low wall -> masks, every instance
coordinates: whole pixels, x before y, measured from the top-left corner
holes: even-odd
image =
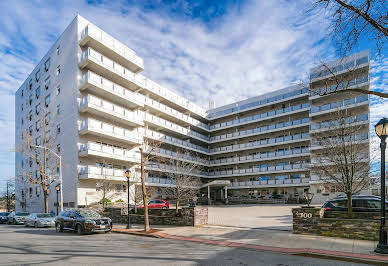
[[[324,209],[320,208],[309,208],[295,208],[292,210],[293,214],[293,234],[308,234],[337,237],[366,240],[378,240],[379,236],[379,229],[380,221],[375,218],[379,215],[375,213],[355,213],[355,219],[350,219],[346,218],[346,213],[340,212],[324,212]]]
[[[174,209],[149,209],[149,221],[151,225],[166,225],[189,226],[195,226],[200,225],[207,224],[208,220],[208,209],[205,207],[195,207],[189,207],[180,209],[177,216]],[[111,218],[113,223],[127,223],[127,208],[106,208],[102,215]],[[136,214],[133,209],[130,212],[130,219],[131,223],[138,224],[144,224],[144,209],[138,209]]]

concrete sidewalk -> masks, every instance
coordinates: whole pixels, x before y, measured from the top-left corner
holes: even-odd
[[[235,227],[212,226],[190,227],[162,226],[155,226],[151,228],[161,230],[154,234],[156,237],[163,237],[205,243],[213,245],[231,246],[245,248],[251,248],[259,250],[268,250],[292,254],[307,255],[318,255],[331,257],[356,259],[370,261],[388,262],[388,256],[377,254],[373,252],[378,242],[373,241],[357,240],[318,236],[302,235],[295,235],[288,231],[270,230]],[[133,225],[133,231],[142,230],[143,225]],[[115,228],[123,232],[126,225],[116,225]]]

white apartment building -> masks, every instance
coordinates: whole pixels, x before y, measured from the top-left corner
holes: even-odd
[[[23,143],[23,132],[29,131],[37,146],[42,144],[42,123],[47,124],[48,134],[55,142],[55,150],[62,158],[63,194],[64,207],[84,206],[100,200],[101,180],[108,179],[115,184],[114,199],[126,199],[127,190],[124,172],[128,168],[132,173],[130,191],[139,180],[139,168],[140,156],[138,147],[146,139],[152,139],[163,143],[158,154],[162,157],[193,161],[203,165],[203,170],[195,173],[203,182],[201,193],[213,201],[226,201],[229,196],[284,194],[288,197],[301,197],[306,190],[313,189],[316,194],[331,195],[332,191],[321,191],[317,180],[310,175],[309,166],[312,154],[313,131],[328,118],[331,110],[326,105],[340,100],[355,107],[363,106],[359,114],[368,128],[369,122],[369,100],[367,96],[338,97],[310,95],[308,88],[293,86],[217,108],[205,110],[153,81],[141,74],[144,68],[143,61],[136,53],[82,17],[77,15],[18,90],[15,97],[16,144]],[[39,186],[26,182],[16,182],[17,210],[43,211],[43,201]],[[167,164],[151,163],[146,166],[148,186],[174,186],[164,173],[171,169]],[[369,90],[369,54],[364,52],[345,59],[364,70],[361,81],[356,76],[354,86],[363,86]],[[20,154],[16,154],[15,171],[17,175],[26,171],[39,176],[38,165]],[[56,202],[55,187],[57,183],[53,183],[49,197],[50,209],[54,210]],[[177,158],[176,153],[177,149],[191,152],[192,156]],[[325,78],[317,76],[313,81]]]

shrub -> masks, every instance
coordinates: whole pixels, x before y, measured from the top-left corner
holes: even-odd
[[[125,201],[123,199],[119,199],[114,202],[118,203],[123,203]]]

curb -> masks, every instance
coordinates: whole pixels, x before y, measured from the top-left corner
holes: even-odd
[[[155,238],[163,238],[159,236],[158,237],[157,233],[145,233],[141,231],[136,230],[120,229],[113,229],[111,232],[115,233],[126,234],[141,236]]]

